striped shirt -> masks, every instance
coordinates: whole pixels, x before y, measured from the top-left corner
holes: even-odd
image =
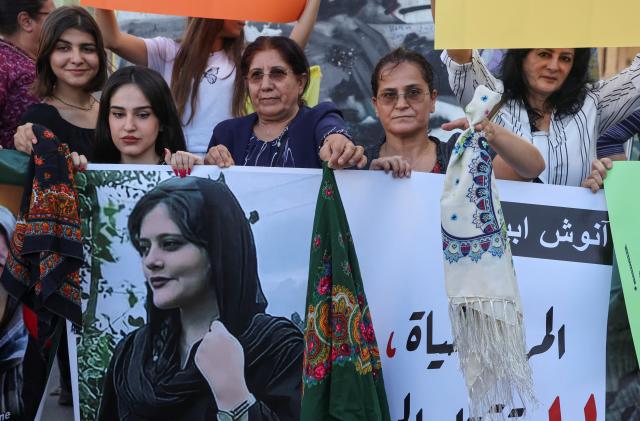
[[[617,147],[613,147],[628,140],[632,137],[640,132],[640,110],[637,110],[628,117],[602,134],[598,140],[597,152],[599,157],[605,157],[620,153]]]
[[[630,67],[609,79],[588,85],[588,92],[582,107],[576,114],[558,118],[552,112],[549,132],[532,131],[526,109],[521,100],[510,100],[505,103],[495,117],[495,122],[531,142],[541,153],[547,166],[539,177],[544,183],[577,186],[590,174],[591,163],[596,157],[597,140],[600,135],[635,111],[640,105],[640,56],[636,56]],[[450,85],[459,102],[465,107],[471,100],[476,87],[482,84],[497,92],[504,93],[503,83],[491,74],[477,51],[473,50],[471,63],[459,64],[450,59],[445,49],[440,57],[447,67]],[[619,141],[619,153],[624,153]]]

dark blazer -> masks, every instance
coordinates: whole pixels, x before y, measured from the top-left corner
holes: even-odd
[[[288,129],[289,143],[297,167],[304,168],[322,168],[322,163],[318,154],[323,141],[328,134],[348,132],[341,113],[332,102],[323,102],[312,108],[303,105],[296,116],[291,122]],[[248,143],[258,118],[256,112],[246,116],[227,120],[218,124],[214,130],[208,148],[218,145],[225,145],[230,152],[236,165],[241,165],[244,161]]]

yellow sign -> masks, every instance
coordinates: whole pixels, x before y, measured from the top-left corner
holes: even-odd
[[[436,3],[435,49],[508,48],[564,48],[599,47],[629,47],[640,46],[640,26],[637,21],[640,14],[640,1],[635,0],[460,0],[441,0]]]

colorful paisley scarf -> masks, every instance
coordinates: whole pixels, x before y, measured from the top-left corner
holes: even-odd
[[[74,172],[69,147],[43,126],[34,125],[33,130],[38,142],[34,146],[25,184],[25,188],[17,224],[10,245],[10,252],[0,281],[9,293],[37,312],[40,317],[54,319],[57,314],[69,320],[79,327],[81,323],[81,293],[79,269],[83,262],[82,241],[78,211],[78,199],[74,181]]]

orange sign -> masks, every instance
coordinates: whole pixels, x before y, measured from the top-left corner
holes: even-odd
[[[81,0],[80,5],[106,9],[184,16],[223,19],[256,21],[261,22],[292,22],[298,19],[304,8],[306,0],[165,0]]]

